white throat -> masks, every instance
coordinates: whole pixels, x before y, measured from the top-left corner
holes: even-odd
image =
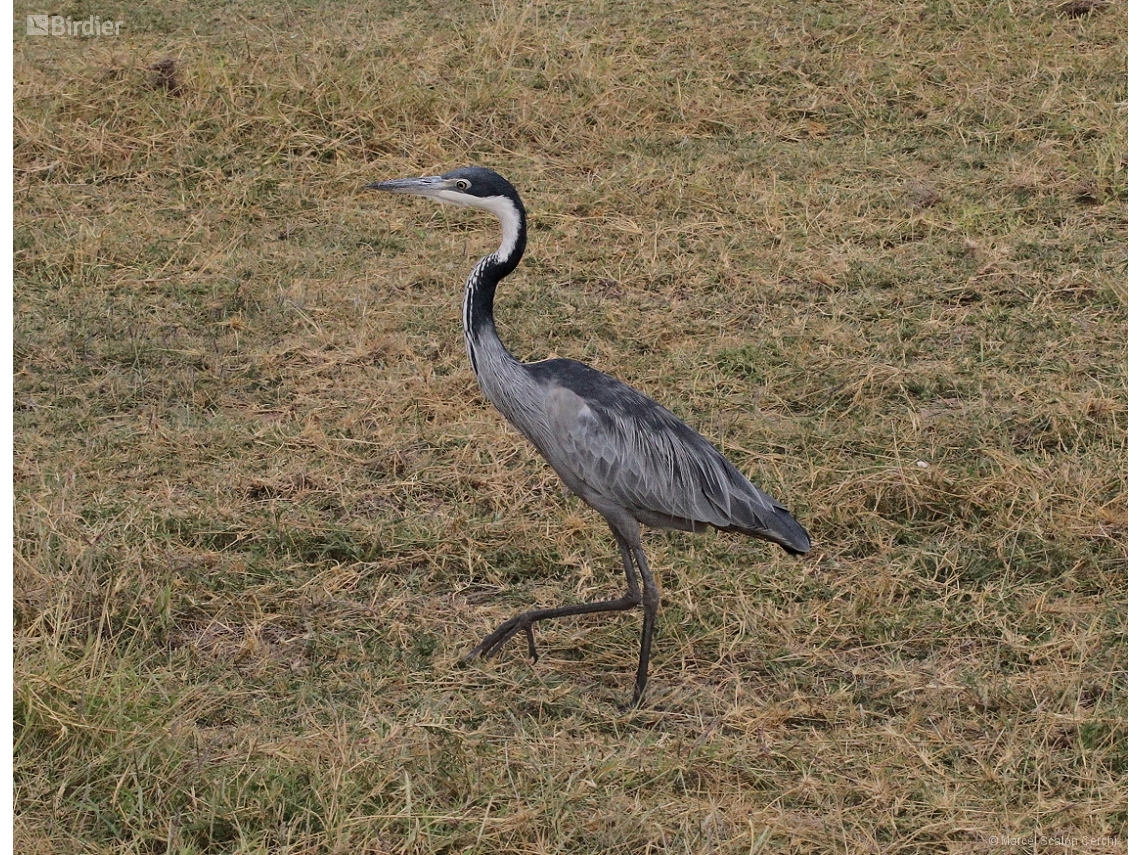
[[[449,190],[439,191],[437,198],[442,202],[463,207],[476,207],[494,214],[500,221],[503,231],[503,239],[494,256],[501,262],[507,259],[517,242],[521,224],[515,204],[506,196],[478,197]]]

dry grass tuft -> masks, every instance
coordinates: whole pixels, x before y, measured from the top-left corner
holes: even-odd
[[[1107,0],[1070,0],[1061,6],[1061,12],[1070,18],[1076,18],[1089,15],[1107,4]]]
[[[155,73],[152,78],[151,85],[156,89],[165,91],[172,96],[177,96],[184,93],[184,88],[177,67],[176,59],[166,57],[148,68]]]
[[[126,22],[118,38],[22,37],[15,41],[15,850],[32,853],[751,852],[1124,852],[1127,835],[1125,371],[1126,153],[1124,4],[637,4],[551,3],[522,4],[165,6],[98,10]],[[804,562],[737,538],[652,534],[646,544],[665,596],[646,709],[622,712],[636,657],[637,618],[585,619],[540,627],[543,659],[530,666],[519,643],[491,663],[461,667],[459,657],[505,616],[527,606],[610,595],[620,563],[605,527],[480,399],[457,327],[460,282],[495,239],[492,224],[460,213],[358,194],[362,183],[468,163],[493,165],[517,182],[533,213],[532,250],[500,295],[500,328],[521,357],[573,356],[632,381],[694,423],[803,520],[819,546]]]

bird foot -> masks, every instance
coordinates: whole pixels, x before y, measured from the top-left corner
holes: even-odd
[[[490,634],[464,657],[465,661],[470,661],[475,658],[492,656],[498,653],[508,641],[520,631],[524,631],[527,637],[529,654],[533,663],[539,659],[533,629],[534,619],[527,613],[523,613],[506,621]]]

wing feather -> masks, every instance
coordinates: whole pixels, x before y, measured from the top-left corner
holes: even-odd
[[[545,367],[545,435],[530,437],[571,489],[595,506],[618,505],[646,525],[697,531],[709,526],[774,540],[792,552],[806,552],[811,545],[807,535],[784,506],[750,482],[712,444],[660,404],[612,377],[570,360],[550,360],[532,367]]]

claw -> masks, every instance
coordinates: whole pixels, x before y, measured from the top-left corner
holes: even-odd
[[[520,615],[506,621],[486,637],[464,657],[465,662],[481,656],[488,657],[496,655],[505,645],[509,640],[521,630],[526,632],[527,636],[529,653],[532,661],[537,661],[538,657],[537,649],[532,626],[533,621],[529,619],[524,615]]]

